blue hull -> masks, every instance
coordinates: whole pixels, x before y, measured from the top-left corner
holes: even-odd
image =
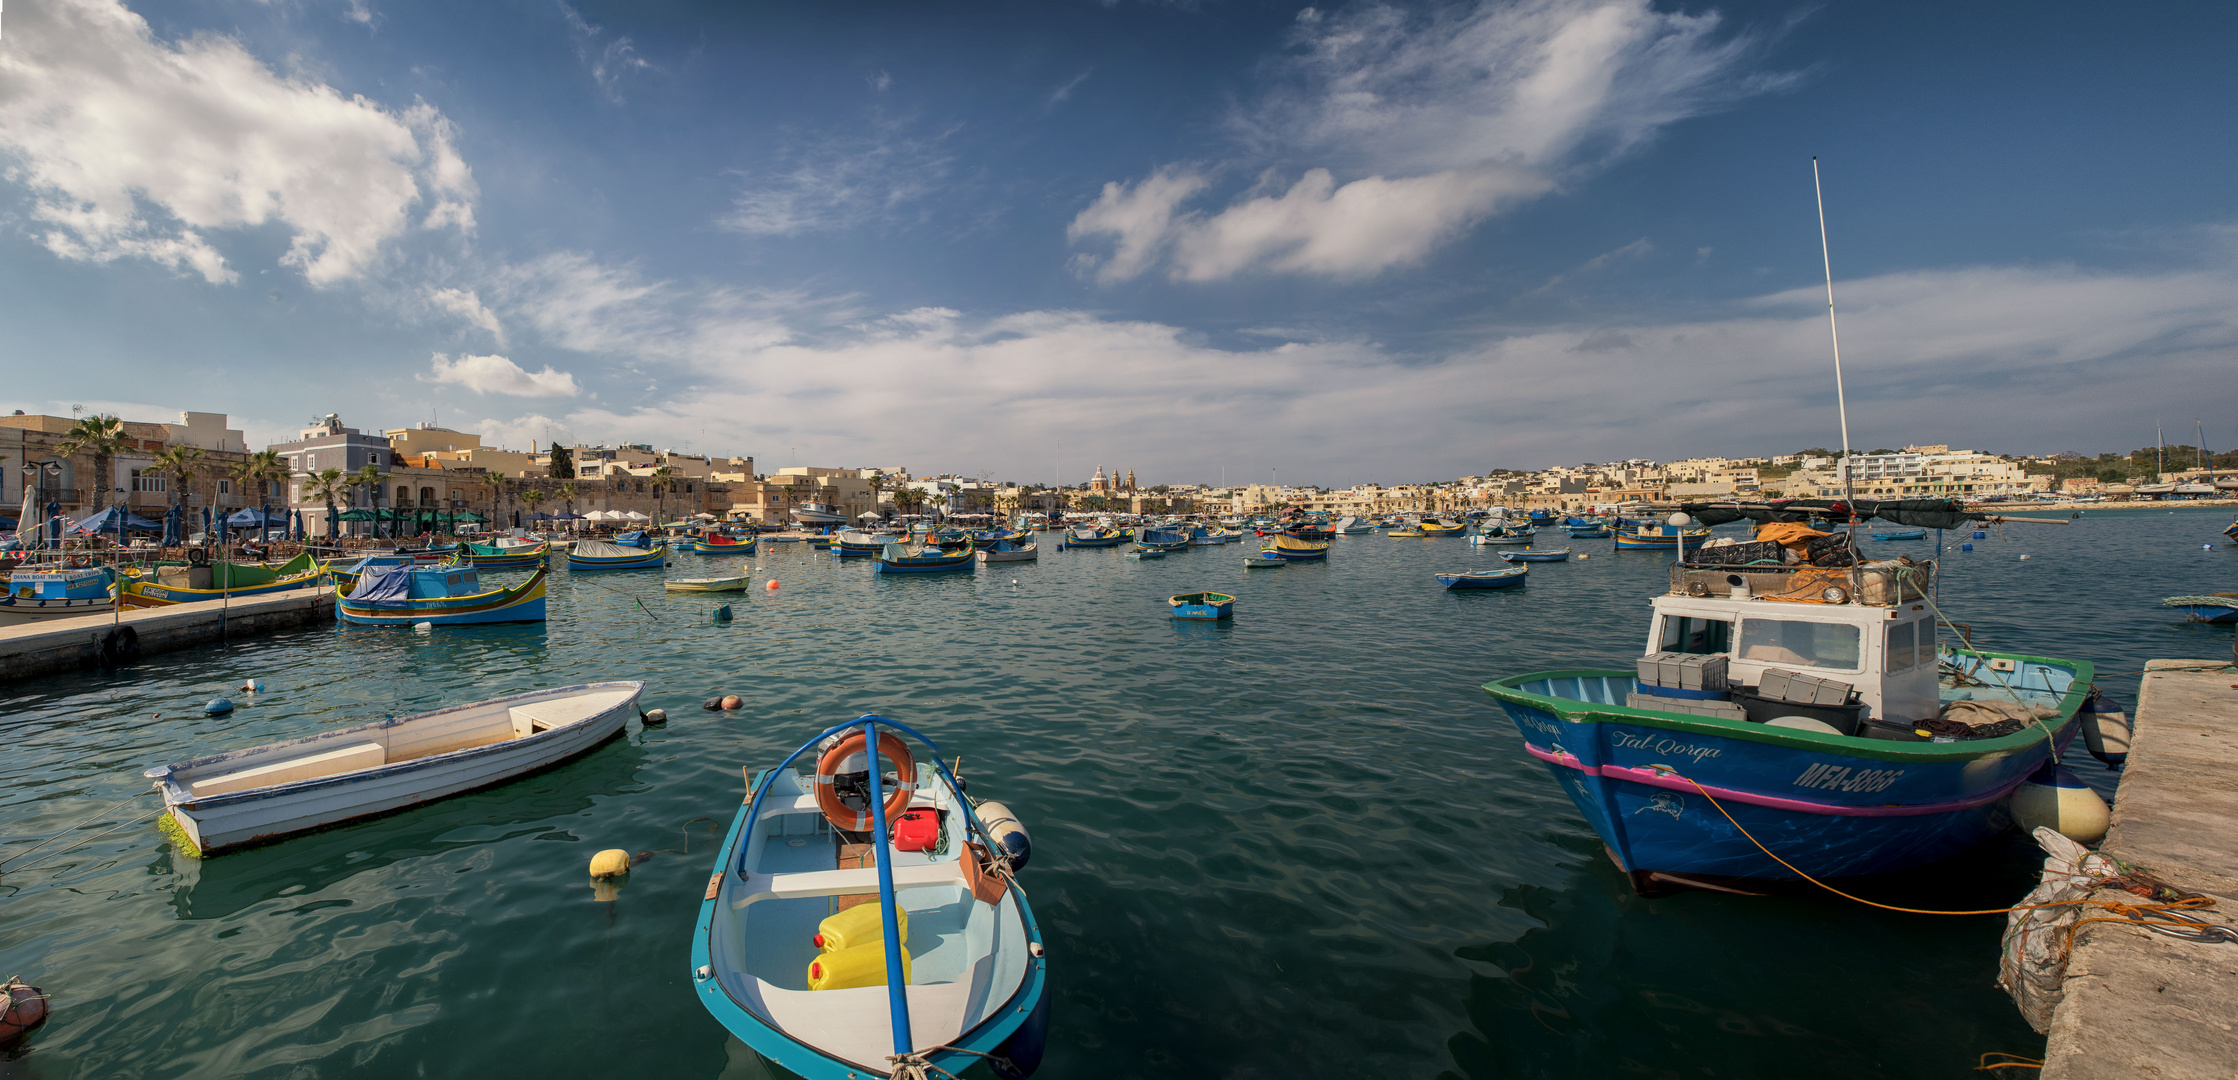
[[[1448,590],[1476,590],[1509,588],[1524,585],[1527,574],[1513,573],[1481,576],[1461,575],[1435,575],[1436,579]]]
[[[931,564],[899,563],[891,562],[881,559],[874,567],[874,572],[884,574],[923,573],[944,572],[971,568],[974,564],[973,560],[968,556],[962,559],[946,560]]]
[[[666,550],[656,550],[643,557],[607,559],[583,559],[570,553],[567,560],[569,569],[573,572],[615,570],[659,569],[665,565]]]
[[[1533,674],[1487,684],[1523,735],[1525,752],[1543,762],[1636,885],[1656,873],[1715,879],[1782,879],[1796,875],[1759,849],[1758,843],[1814,877],[1853,876],[1906,869],[1958,854],[1994,836],[2010,824],[2003,799],[2048,758],[2050,742],[2042,725],[2000,738],[1954,743],[1900,742],[1806,733],[1731,720],[1631,709],[1621,704],[1635,684],[1629,672],[1580,671]],[[2039,661],[2061,695],[2061,713],[2045,723],[2062,746],[2080,729],[2075,719],[2092,674],[2089,664]],[[1752,843],[1725,815],[1756,837]]]
[[[409,626],[424,623],[440,626],[547,621],[546,599],[539,597],[530,601],[494,610],[461,614],[421,613],[406,612],[394,615],[371,616],[353,613],[337,605],[337,618],[356,625]]]

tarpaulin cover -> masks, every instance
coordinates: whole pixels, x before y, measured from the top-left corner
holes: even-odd
[[[359,601],[402,601],[408,599],[410,578],[413,567],[409,565],[367,567],[360,575],[357,585],[349,595],[349,599]]]
[[[1685,503],[1679,508],[1706,526],[1746,519],[1761,523],[1802,522],[1813,516],[1845,519],[1853,507],[1859,518],[1875,518],[1912,527],[1943,529],[1960,528],[1966,521],[1987,519],[1991,514],[1967,510],[1962,503],[1952,500],[1922,499],[1853,501],[1792,499],[1761,503]]]
[[[646,550],[622,547],[601,541],[591,540],[578,541],[574,549],[574,555],[591,558],[645,558],[649,554]]]

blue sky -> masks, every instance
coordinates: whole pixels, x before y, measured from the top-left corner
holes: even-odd
[[[2011,452],[2126,450],[2206,416],[2210,446],[2238,445],[2238,230],[2227,47],[2238,20],[2230,7],[1883,5],[1546,0],[1485,4],[631,4],[18,0],[0,34],[0,407],[65,413],[73,403],[151,419],[181,408],[229,412],[260,441],[330,410],[365,428],[434,420],[523,447],[530,438],[649,442],[785,464],[876,464],[1077,482],[1098,462],[1157,481],[1403,482],[1564,461],[1776,452],[1837,442],[1809,158],[1823,159],[1854,439],[1862,448],[1939,441]]]

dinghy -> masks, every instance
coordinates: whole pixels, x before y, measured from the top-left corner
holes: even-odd
[[[678,579],[668,579],[664,581],[664,588],[669,591],[690,592],[729,592],[746,590],[750,582],[746,575],[722,577]]]
[[[1170,612],[1173,618],[1185,620],[1217,620],[1231,617],[1236,600],[1235,596],[1213,592],[1202,592],[1174,596],[1169,599]]]
[[[1433,575],[1447,590],[1499,589],[1525,584],[1528,566],[1517,565],[1506,569],[1490,570],[1478,570],[1449,574]]]
[[[1244,566],[1248,569],[1279,568],[1288,565],[1288,560],[1277,557],[1257,556],[1247,556],[1244,560]]]
[[[804,1080],[961,1075],[982,1062],[1003,1077],[1028,1077],[1041,1063],[1048,1025],[1047,967],[1042,936],[1015,876],[1031,854],[1026,832],[1000,803],[966,801],[933,742],[902,724],[867,715],[820,732],[772,768],[754,775],[713,868],[695,924],[689,963],[693,991],[715,1019],[768,1063]],[[923,745],[928,760],[917,762],[904,735]],[[805,756],[815,765],[806,775],[792,767]]]
[[[1567,547],[1557,549],[1535,549],[1515,551],[1502,551],[1497,553],[1502,560],[1512,563],[1527,562],[1559,562],[1566,561],[1572,552]]]
[[[645,684],[622,680],[539,690],[427,713],[326,731],[310,736],[148,769],[145,774],[163,794],[170,831],[196,855],[208,855],[313,829],[398,810],[504,782],[580,755],[620,732]]]
[[[1037,561],[1038,555],[1037,545],[1030,541],[1021,543],[1010,540],[998,540],[990,547],[977,548],[976,555],[981,563]]]

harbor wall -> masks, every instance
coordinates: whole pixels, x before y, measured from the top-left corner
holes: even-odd
[[[2077,933],[2049,1034],[2043,1077],[2073,1080],[2228,1078],[2238,1074],[2238,943],[2195,942],[2157,934],[2142,926],[2103,921],[2084,926]],[[2134,717],[2134,737],[2101,853],[2145,868],[2173,885],[2215,897],[2214,907],[2191,913],[2211,924],[2238,928],[2238,669],[2216,660],[2158,660],[2147,664]],[[2100,890],[2093,899],[2133,904],[2145,901],[2128,891]],[[2108,914],[2095,908],[2086,917]]]
[[[232,599],[205,601],[158,608],[127,609],[120,614],[105,613],[0,627],[0,682],[104,666],[102,642],[111,632],[129,626],[137,636],[137,654],[142,657],[219,641],[332,622],[335,618],[332,592],[321,587]]]

